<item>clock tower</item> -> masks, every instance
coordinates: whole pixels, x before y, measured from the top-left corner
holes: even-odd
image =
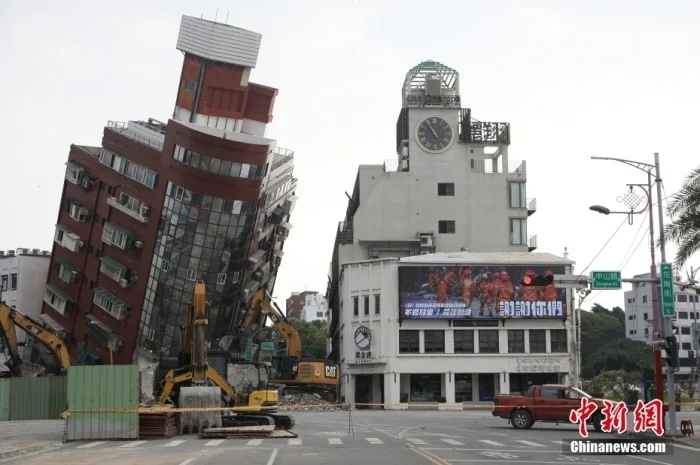
[[[448,160],[452,158],[452,152],[458,142],[459,132],[461,100],[459,92],[459,74],[454,70],[440,63],[430,60],[421,63],[408,71],[402,90],[402,109],[397,126],[397,150],[399,157],[399,171],[408,170],[408,163],[431,164],[440,159]]]

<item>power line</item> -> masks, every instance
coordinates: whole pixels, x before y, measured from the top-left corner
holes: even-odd
[[[618,269],[621,269],[622,265],[630,252],[631,249],[636,240],[638,235],[641,231],[644,226],[645,223],[644,223],[649,213],[648,209],[647,209],[640,223],[640,227],[638,228],[637,232],[631,241],[629,246],[618,267]],[[648,225],[647,227],[647,233],[648,231]]]
[[[583,276],[586,271],[592,264],[595,260],[603,251],[619,231],[626,222],[629,221],[625,217],[618,227],[613,233],[611,236],[602,247],[587,266],[582,270],[579,276],[579,278]]]

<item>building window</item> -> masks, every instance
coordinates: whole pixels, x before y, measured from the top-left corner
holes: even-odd
[[[125,319],[127,307],[125,303],[103,288],[97,288],[94,293],[93,303],[108,313],[115,318],[121,320]]]
[[[628,318],[628,320],[633,321],[631,320],[635,320],[635,316],[637,315],[629,315]]]
[[[4,274],[6,275],[2,275],[1,280],[0,289],[3,291],[7,291],[8,289],[8,275]]]
[[[113,245],[123,250],[126,250],[129,240],[130,234],[124,230],[113,224],[105,221],[103,228],[102,237],[101,237],[103,242],[110,245]]]
[[[454,330],[453,337],[454,335],[454,353],[474,353],[474,330]]]
[[[13,273],[12,275],[11,273],[11,290],[16,290],[18,285],[18,275],[17,273]]]
[[[690,342],[683,342],[681,345],[681,349],[684,350],[692,350],[691,347],[692,347]]]
[[[649,335],[649,328],[644,328],[644,333],[645,337],[648,337]]]
[[[508,353],[525,353],[524,330],[508,330]]]
[[[73,202],[69,202],[68,210],[69,216],[73,219],[78,222],[84,222],[89,215],[89,210],[78,203]]]
[[[644,321],[648,321],[648,313],[643,313],[643,319]]]
[[[226,273],[219,273],[217,276],[217,285],[222,285],[226,283],[226,279],[227,277]]]
[[[678,312],[678,319],[688,319],[688,312]]]
[[[381,313],[380,300],[380,296],[381,295],[377,294],[375,295],[374,296],[374,311],[375,315],[379,315]]]
[[[399,353],[419,353],[419,330],[399,330]]]
[[[685,294],[678,294],[677,297],[677,301],[680,302],[688,302],[688,296]]]
[[[567,353],[567,335],[566,330],[562,329],[563,330],[550,330],[551,348],[552,353]]]
[[[499,353],[499,330],[479,330],[479,353]]]
[[[196,89],[196,85],[197,85],[196,81],[190,80],[186,80],[184,81],[184,85],[183,87],[187,90],[194,92]]]
[[[358,316],[359,314],[359,297],[355,296],[354,298],[353,296],[353,310],[354,316]]]
[[[527,244],[527,219],[510,218],[510,239],[511,245],[523,245]]]
[[[456,227],[455,225],[455,221],[453,220],[440,220],[438,223],[438,232],[441,234],[455,234]]]
[[[522,182],[510,182],[509,185],[509,192],[510,208],[524,208],[527,206],[526,199],[526,183]]]
[[[67,263],[62,263],[59,267],[59,278],[68,284],[73,284],[75,279],[76,273],[71,266]]]
[[[364,309],[364,315],[369,315],[370,311],[370,303],[369,296],[365,296],[363,297]]]
[[[445,353],[445,330],[424,330],[424,339],[425,353]]]
[[[67,297],[62,294],[60,290],[51,285],[47,285],[44,297],[44,301],[55,310],[62,315],[66,316],[65,315],[72,310],[73,306],[73,302],[69,301]]]
[[[438,196],[455,196],[454,183],[438,183]]]
[[[642,303],[647,303],[647,297],[645,294],[642,298]]]
[[[197,277],[197,270],[195,269],[189,269],[187,270],[186,279],[189,281],[196,281]]]
[[[681,327],[680,330],[682,335],[690,335],[691,333],[691,328],[689,327]]]
[[[238,271],[237,271],[233,273],[232,278],[232,283],[238,283],[239,281],[240,272]]]
[[[530,353],[546,353],[546,330],[529,330]]]
[[[162,271],[167,273],[169,269],[169,262],[166,260],[165,259],[161,259],[160,264],[160,268]]]

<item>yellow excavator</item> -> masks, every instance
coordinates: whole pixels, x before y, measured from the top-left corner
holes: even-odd
[[[167,373],[163,383],[163,389],[158,401],[158,405],[166,405],[173,394],[177,393],[177,405],[182,408],[194,408],[198,407],[219,408],[223,403],[230,407],[247,407],[251,410],[230,415],[221,415],[221,411],[186,412],[180,415],[180,433],[187,429],[192,433],[196,427],[201,432],[203,428],[274,425],[278,429],[291,429],[294,425],[293,416],[273,414],[278,401],[278,390],[268,389],[269,379],[269,365],[261,362],[240,362],[230,365],[229,370],[233,370],[228,379],[234,379],[234,387],[207,362],[207,329],[208,325],[206,295],[206,287],[203,281],[197,281],[194,287],[194,295],[191,309],[186,318],[185,325],[181,328],[184,365]]]
[[[301,339],[297,331],[269,295],[265,289],[261,288],[254,293],[248,305],[248,310],[239,328],[239,334],[247,332],[256,321],[264,326],[265,319],[260,323],[261,314],[270,318],[275,328],[283,338],[287,347],[287,355],[281,356],[276,354],[272,358],[272,383],[284,385],[283,395],[299,392],[305,392],[319,395],[324,399],[330,402],[335,402],[339,395],[339,366],[331,361],[308,360],[303,359]]]
[[[53,333],[34,320],[0,301],[0,337],[9,354],[8,359],[5,363],[13,377],[23,377],[22,362],[18,348],[18,343],[15,328],[19,328],[25,332],[46,348],[54,357],[56,367],[60,374],[65,374],[70,365],[70,359],[68,349],[62,339],[57,335]]]

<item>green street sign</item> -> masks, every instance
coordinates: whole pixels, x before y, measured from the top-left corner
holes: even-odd
[[[674,294],[672,266],[670,263],[661,263],[660,267],[661,269],[661,277],[660,281],[661,285],[662,307],[662,313],[664,317],[675,317]]]
[[[249,339],[246,343],[246,349],[245,351],[246,355],[246,359],[247,361],[251,361],[252,359],[252,341]]]
[[[261,345],[261,349],[265,351],[273,351],[274,349],[274,343],[272,342],[262,342]]]
[[[590,273],[591,285],[591,290],[620,290],[622,287],[622,282],[621,271],[593,271]]]

